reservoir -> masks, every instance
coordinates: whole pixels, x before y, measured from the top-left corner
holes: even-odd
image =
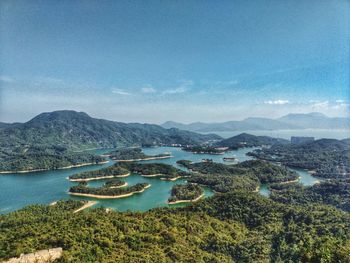
[[[88,200],[98,201],[94,207],[102,206],[121,211],[145,211],[157,207],[171,206],[171,207],[184,205],[185,204],[171,205],[167,204],[171,189],[174,184],[182,184],[186,182],[185,179],[179,179],[175,181],[164,181],[157,178],[148,178],[135,174],[129,176],[121,179],[132,185],[139,183],[148,183],[152,185],[142,193],[128,197],[119,199],[109,199],[105,200],[73,196],[68,195],[69,188],[77,183],[70,182],[67,178],[71,175],[79,172],[97,170],[111,165],[115,162],[111,161],[109,163],[62,170],[56,170],[18,174],[4,174],[0,175],[0,213],[2,214],[10,212],[31,204],[49,204],[52,202],[63,199]],[[196,154],[184,151],[176,147],[157,147],[153,148],[143,148],[144,153],[148,155],[153,155],[166,152],[170,152],[174,157],[167,159],[144,161],[147,162],[154,162],[170,164],[182,169],[185,169],[175,163],[177,160],[184,159],[198,162],[204,159],[211,159],[216,162],[228,163],[223,161],[223,157],[233,157],[237,158],[239,162],[252,159],[245,154],[255,149],[253,148],[244,148],[228,152],[222,155]],[[294,169],[301,177],[301,182],[306,185],[311,185],[319,179],[312,177],[306,170]],[[208,187],[203,187],[205,198],[214,194]],[[106,180],[88,182],[90,186],[98,186],[103,184]],[[101,154],[110,151],[111,149],[101,149],[97,150],[91,150],[96,154]],[[261,194],[268,195],[268,191],[267,186],[261,186]]]

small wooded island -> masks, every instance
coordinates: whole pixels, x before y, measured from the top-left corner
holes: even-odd
[[[113,188],[117,188],[124,187],[128,185],[127,182],[121,181],[123,180],[115,179],[111,179],[113,180],[109,180],[105,182],[104,186],[106,187]]]
[[[104,199],[110,199],[127,197],[132,195],[136,193],[141,193],[146,189],[150,187],[150,184],[144,183],[139,183],[135,185],[131,186],[123,187],[115,187],[113,183],[106,184],[101,187],[88,187],[87,182],[81,182],[76,186],[74,186],[69,189],[69,194],[73,195],[90,197]]]
[[[129,176],[130,174],[129,170],[126,169],[120,166],[115,164],[115,165],[109,167],[94,171],[91,171],[79,173],[69,176],[69,180],[72,181],[76,181],[78,182],[83,181],[87,181],[105,179],[123,177]]]
[[[131,172],[139,174],[142,176],[147,177],[159,177],[163,180],[171,180],[173,181],[178,179],[182,177],[187,177],[191,175],[190,173],[181,170],[171,165],[160,163],[124,163],[119,165],[123,166],[122,167],[130,171]]]
[[[112,151],[106,154],[108,156],[113,160],[120,162],[129,162],[138,161],[153,160],[170,158],[172,157],[170,153],[166,153],[154,155],[147,155],[143,153],[141,148],[121,148],[123,149],[118,149],[114,151]]]
[[[171,191],[171,195],[168,200],[168,204],[186,203],[193,202],[197,201],[203,197],[204,195],[203,189],[198,185],[194,184],[187,184],[183,185],[178,184],[174,185]]]
[[[228,147],[220,147],[202,146],[191,146],[187,147],[183,147],[182,150],[191,152],[195,154],[208,154],[215,155],[224,154],[228,149]]]
[[[298,181],[299,177],[296,173],[289,170],[285,167],[278,166],[267,162],[256,160],[247,161],[234,165],[226,165],[221,163],[211,162],[205,162],[191,163],[193,162],[182,159],[180,163],[193,172],[192,176],[186,180],[190,183],[195,183],[208,186],[213,190],[217,192],[227,192],[233,190],[238,190],[257,191],[261,183],[289,183]]]

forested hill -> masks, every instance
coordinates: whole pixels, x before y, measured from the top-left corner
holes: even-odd
[[[170,262],[257,262],[261,263],[274,262],[350,262],[349,248],[350,244],[350,214],[328,206],[313,203],[297,205],[282,204],[263,197],[256,193],[238,192],[232,192],[225,194],[219,194],[184,208],[157,208],[144,213],[134,212],[108,212],[102,208],[76,213],[72,213],[83,204],[79,201],[58,202],[53,206],[33,205],[6,215],[0,215],[0,231],[1,235],[0,250],[0,260],[6,260],[11,257],[17,257],[21,254],[56,247],[63,247],[63,256],[60,262]]]
[[[127,145],[182,144],[194,144],[203,143],[208,141],[221,139],[221,137],[214,135],[203,135],[192,132],[179,130],[174,128],[170,129],[166,129],[156,125],[132,123],[123,123],[93,118],[84,112],[80,112],[64,110],[45,113],[41,113],[26,123],[21,123],[14,125],[5,125],[0,128],[0,143],[2,147],[10,148],[27,145],[57,145],[73,149],[97,147],[111,147]]]
[[[223,147],[228,147],[232,149],[235,149],[243,147],[252,147],[265,145],[282,144],[289,144],[289,141],[284,139],[270,137],[268,136],[257,136],[245,133],[240,134],[223,140],[216,143],[216,146]]]
[[[279,162],[287,166],[313,170],[315,176],[331,179],[331,178],[344,179],[349,178],[350,172],[350,146],[349,139],[340,140],[332,139],[320,139],[315,141],[296,144],[283,145],[279,144],[272,145],[271,148],[257,149],[248,154],[257,158],[270,161]]]

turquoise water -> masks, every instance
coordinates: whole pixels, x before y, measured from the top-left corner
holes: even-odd
[[[260,194],[267,197],[270,195],[270,191],[267,184],[261,184],[259,191]]]
[[[70,196],[67,192],[70,187],[76,183],[68,181],[66,178],[75,173],[100,169],[111,165],[115,162],[110,161],[109,163],[101,165],[95,165],[69,169],[29,173],[23,174],[6,174],[0,175],[0,213],[7,213],[31,204],[48,204],[55,201],[63,199],[88,200],[95,200],[92,198]],[[144,211],[156,207],[168,206],[167,201],[170,195],[170,190],[174,184],[182,184],[186,182],[183,178],[176,181],[164,181],[157,178],[148,178],[133,174],[128,177],[122,179],[130,185],[146,182],[152,185],[142,193],[128,197],[119,199],[109,199],[107,200],[95,199],[98,203],[94,207],[102,206],[111,208],[120,211],[132,210],[133,211]],[[176,160],[187,159],[196,162],[206,158],[211,159],[216,162],[228,163],[223,161],[223,157],[236,157],[240,161],[244,161],[252,158],[245,154],[255,148],[246,148],[228,152],[222,155],[195,154],[183,151],[179,148],[173,147],[157,147],[155,148],[144,148],[144,153],[152,155],[166,152],[170,152],[175,157],[167,159],[147,161],[148,162],[157,162],[170,164],[182,169],[184,168],[176,164]],[[295,169],[302,177],[301,182],[307,185],[311,185],[317,180],[304,170],[299,170]],[[105,180],[88,182],[90,186],[97,186],[103,184]],[[261,186],[260,193],[266,196],[269,194],[267,186]],[[213,193],[209,188],[203,187],[206,197],[213,195]],[[90,150],[97,154],[102,154],[109,149]],[[175,206],[180,206],[185,204],[179,204]]]
[[[310,186],[314,184],[323,180],[325,179],[315,177],[310,174],[307,170],[295,168],[291,168],[289,169],[298,173],[300,177],[300,183],[306,186]]]

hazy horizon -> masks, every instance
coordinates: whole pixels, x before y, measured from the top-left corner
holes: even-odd
[[[23,123],[27,122],[36,117],[42,113],[49,113],[57,111],[74,111],[79,113],[82,112],[87,114],[91,117],[97,119],[103,119],[117,122],[134,123],[145,123],[152,124],[161,125],[167,122],[172,122],[179,123],[187,125],[187,124],[198,123],[206,123],[211,124],[227,122],[234,121],[242,121],[248,118],[261,118],[256,116],[251,116],[241,119],[232,119],[224,121],[214,121],[210,122],[203,120],[198,120],[191,122],[183,122],[171,120],[167,120],[162,122],[145,122],[121,121],[117,119],[109,119],[103,116],[97,116],[88,112],[76,110],[68,109],[58,109],[60,110],[48,111],[44,111],[34,115],[22,121],[11,121],[7,122],[1,121],[0,122],[5,123]],[[318,112],[298,113],[294,113],[292,112],[285,115],[283,115],[270,119],[277,119],[285,116],[291,114],[322,114],[327,117],[332,118],[326,114]],[[349,116],[345,116],[349,118],[350,118]]]
[[[87,112],[90,116],[124,122],[162,123],[168,120],[185,123],[200,121],[207,122],[219,122],[256,117],[276,118],[291,113],[321,112],[331,117],[349,117],[350,93],[349,69],[350,43],[349,13],[350,3],[346,1],[215,1],[150,1],[144,2],[116,1],[15,1],[3,0],[0,4],[0,57],[0,122],[24,122],[42,112],[66,109]]]

